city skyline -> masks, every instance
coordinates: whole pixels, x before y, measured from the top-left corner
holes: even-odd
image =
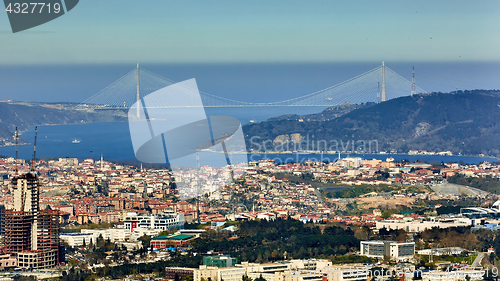
[[[4,0],[6,11],[0,13],[0,215],[0,280],[47,280],[270,281],[490,280],[498,276],[500,261],[500,79],[499,1],[433,0],[411,1],[285,0],[263,1],[199,0],[183,1],[161,0],[52,0],[42,3],[23,0]],[[48,9],[35,15],[37,6]]]

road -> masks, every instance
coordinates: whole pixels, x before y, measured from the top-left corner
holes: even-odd
[[[478,253],[478,255],[474,261],[471,266],[474,267],[479,267],[481,266],[481,262],[483,258],[484,258],[486,254],[484,253]]]
[[[323,203],[323,199],[319,190],[317,189],[319,188],[314,188],[314,191],[318,199],[319,203],[323,204],[321,203]]]

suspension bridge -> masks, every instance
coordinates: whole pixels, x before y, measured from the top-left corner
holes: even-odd
[[[200,91],[201,98],[204,107],[322,107],[327,107],[339,105],[346,103],[357,104],[369,102],[377,103],[396,98],[426,92],[414,83],[414,73],[411,82],[383,64],[380,66],[347,80],[322,90],[302,96],[281,101],[264,103],[256,102],[247,102],[221,97]],[[110,109],[129,108],[137,101],[151,93],[165,87],[177,83],[142,68],[137,67],[80,104],[81,107],[96,109]],[[168,101],[168,108],[179,108],[186,107],[186,103],[181,100],[177,101]]]

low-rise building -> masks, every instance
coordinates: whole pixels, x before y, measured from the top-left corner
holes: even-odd
[[[14,268],[17,267],[17,262],[18,262],[16,258],[8,254],[2,254],[4,255],[0,255],[0,267],[4,269]]]
[[[213,266],[200,265],[199,268],[194,271],[194,274],[193,281],[201,281],[202,277],[205,280],[210,280],[214,281],[217,280],[218,272],[218,268]]]
[[[63,233],[65,234],[60,234],[60,238],[61,240],[66,242],[69,246],[74,247],[82,246],[84,245],[88,245],[93,242],[95,242],[95,240],[93,240],[93,236],[94,237],[92,233]]]
[[[218,272],[217,281],[223,281],[221,280],[228,281],[240,281],[245,274],[246,276],[246,271],[244,268],[236,267],[225,267],[223,268],[218,268]]]
[[[406,261],[410,259],[414,256],[415,252],[415,243],[413,242],[382,241],[360,241],[360,247],[361,251],[360,254],[366,256],[374,258],[378,258],[382,259],[387,258],[397,261]]]
[[[324,277],[326,275],[328,281],[342,281],[346,280],[353,281],[362,280],[366,280],[370,277],[370,273],[367,267],[361,264],[355,264],[351,265],[336,265],[326,268],[322,272]]]
[[[83,234],[91,234],[92,236],[92,242],[93,240],[94,244],[101,235],[104,240],[109,240],[112,242],[121,241],[125,241],[125,240],[130,238],[130,231],[129,231],[125,229],[113,228],[110,228],[106,229],[82,229],[81,232]]]
[[[236,265],[237,263],[237,259],[233,258],[228,255],[220,255],[216,256],[204,256],[203,259],[203,265],[209,266],[224,267],[231,267]]]
[[[139,227],[144,228],[165,230],[184,229],[184,215],[181,213],[165,212],[157,214],[144,214],[140,215],[135,212],[129,212],[125,218],[124,222],[125,228],[132,232],[134,229]]]
[[[196,239],[196,235],[180,234],[176,234],[172,235],[164,235],[152,238],[150,243],[153,250],[165,249],[166,248],[186,245],[190,240]]]
[[[58,250],[49,250],[47,251],[31,251],[21,252],[17,253],[18,267],[23,268],[35,269],[51,268],[56,266],[58,262],[59,257],[58,256]]]
[[[431,254],[436,256],[449,255],[458,255],[462,253],[465,249],[458,247],[447,247],[445,248],[425,249],[417,251],[418,254],[423,255],[431,255]]]
[[[389,230],[397,230],[401,229],[407,232],[417,233],[422,232],[428,229],[437,228],[446,228],[453,227],[470,226],[472,222],[471,219],[459,217],[457,218],[433,218],[426,220],[412,220],[396,219],[377,221],[376,224],[376,229],[380,229],[385,228]]]
[[[165,278],[171,280],[176,280],[176,275],[179,280],[184,280],[187,276],[194,277],[194,271],[197,270],[193,268],[175,267],[166,267],[165,270]]]

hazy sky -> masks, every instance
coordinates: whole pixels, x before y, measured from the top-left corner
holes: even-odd
[[[500,1],[421,1],[398,1],[266,0],[81,0],[79,4],[69,13],[46,24],[20,33],[12,34],[6,13],[0,11],[0,64],[36,64],[113,63],[260,62],[317,62],[364,61],[500,61]]]

